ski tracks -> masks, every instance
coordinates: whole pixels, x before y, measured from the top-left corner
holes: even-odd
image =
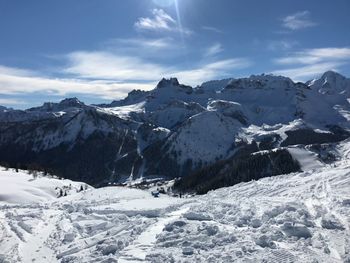
[[[159,218],[157,222],[149,227],[139,235],[137,239],[133,243],[127,247],[121,252],[121,256],[118,260],[119,263],[141,262],[146,260],[146,255],[150,252],[157,240],[157,235],[161,233],[166,225],[171,222],[179,218],[190,209],[186,207],[172,212],[167,216],[162,218]]]
[[[47,241],[50,235],[54,232],[57,222],[59,218],[57,210],[48,209],[43,211],[42,219],[36,226],[32,231],[32,233],[28,233],[26,237],[26,241],[21,243],[19,248],[21,256],[23,262],[33,262],[36,258],[36,260],[41,259],[42,262],[57,262],[56,256],[54,251],[48,246]]]

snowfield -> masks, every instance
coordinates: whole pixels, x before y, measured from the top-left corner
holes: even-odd
[[[206,195],[186,198],[178,198],[162,195],[158,198],[153,198],[149,191],[118,187],[109,187],[97,189],[90,187],[79,193],[75,191],[83,183],[40,177],[35,179],[26,173],[9,170],[0,172],[0,262],[204,262],[350,262],[350,165],[347,160],[350,150],[350,143],[346,142],[336,149],[345,158],[331,165],[312,164],[316,159],[312,154],[297,148],[289,149],[296,158],[304,159],[304,172],[261,179],[210,192]],[[71,185],[71,189],[65,197],[57,198],[55,188]]]
[[[67,192],[67,195],[77,192],[81,186],[85,186],[87,184],[72,181],[67,179],[61,180],[57,178],[44,177],[40,176],[36,180],[33,176],[23,171],[14,172],[13,170],[7,170],[3,168],[0,168],[0,204],[8,203],[9,204],[33,204],[42,202],[57,201],[57,197],[60,189]]]

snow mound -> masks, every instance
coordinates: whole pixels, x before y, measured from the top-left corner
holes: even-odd
[[[17,172],[3,168],[0,168],[0,203],[17,204],[30,204],[46,202],[56,200],[60,188],[65,192],[67,192],[67,195],[74,194],[79,190],[81,186],[85,186],[87,184],[64,179],[64,180],[42,176],[40,175],[35,178],[31,175],[21,170]]]

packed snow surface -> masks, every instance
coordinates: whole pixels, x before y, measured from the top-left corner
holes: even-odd
[[[331,165],[318,165],[310,166],[315,159],[311,153],[301,149],[289,149],[295,158],[304,159],[304,172],[261,179],[210,192],[206,195],[184,198],[179,198],[162,195],[158,198],[154,198],[149,191],[119,187],[110,187],[95,189],[89,187],[82,192],[70,191],[66,197],[55,198],[55,188],[71,184],[73,188],[78,188],[81,183],[38,176],[35,180],[31,175],[10,170],[0,172],[0,262],[198,262],[350,262],[350,166],[345,158]],[[345,143],[336,149],[346,158],[349,154],[350,143]]]

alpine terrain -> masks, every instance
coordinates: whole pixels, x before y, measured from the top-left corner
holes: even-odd
[[[123,99],[106,104],[88,105],[76,98],[65,99],[58,103],[46,102],[41,106],[24,110],[0,107],[0,262],[264,262],[350,262],[350,97],[350,79],[332,71],[327,71],[320,78],[301,83],[282,76],[264,75],[210,81],[196,87],[180,84],[176,78],[162,79],[154,89],[149,91],[133,90]]]
[[[51,172],[58,176],[73,180],[83,181],[94,186],[102,186],[111,183],[120,183],[129,182],[139,179],[161,178],[167,180],[182,178],[176,185],[182,190],[203,193],[216,188],[267,176],[302,171],[296,152],[315,153],[324,164],[335,161],[332,152],[327,151],[327,145],[341,141],[349,137],[349,108],[350,80],[334,72],[325,72],[321,78],[303,83],[294,83],[290,78],[268,75],[252,76],[248,78],[234,79],[207,82],[195,88],[180,84],[176,78],[161,80],[154,90],[149,91],[133,90],[125,99],[105,105],[87,105],[75,98],[66,99],[58,103],[46,103],[42,106],[28,109],[24,111],[2,108],[0,114],[0,160],[5,166],[26,169],[34,169]]]

